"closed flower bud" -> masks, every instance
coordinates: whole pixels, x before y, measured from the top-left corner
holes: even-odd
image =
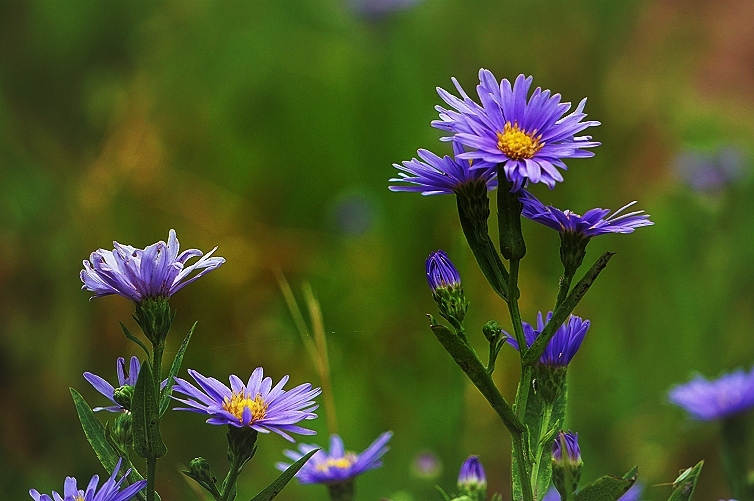
[[[457,329],[461,329],[464,317],[468,308],[468,303],[465,297],[461,283],[460,275],[444,251],[439,250],[430,254],[426,261],[426,267],[427,279],[435,301],[438,306],[441,315]]]
[[[484,469],[477,455],[471,455],[462,465],[458,479],[458,488],[462,494],[467,496],[471,499],[476,500],[482,500],[486,499],[486,493],[487,483]]]
[[[205,482],[209,484],[213,484],[217,481],[212,475],[210,466],[207,460],[202,457],[197,457],[190,462],[189,469],[189,476],[197,480]]]
[[[130,410],[134,389],[134,387],[130,385],[124,385],[117,388],[113,390],[113,400],[121,406],[126,410]]]
[[[567,432],[560,431],[556,437],[553,445],[552,460],[552,477],[553,483],[558,491],[564,499],[568,497],[576,490],[582,471],[583,463],[578,442],[578,435],[569,431]]]
[[[115,419],[112,430],[112,436],[118,444],[123,450],[128,450],[128,446],[132,445],[133,441],[132,434],[132,416],[130,412],[123,412]]]

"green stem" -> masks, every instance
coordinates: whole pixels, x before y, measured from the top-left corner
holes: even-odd
[[[532,488],[536,490],[540,466],[541,465],[544,448],[543,440],[549,432],[549,425],[552,415],[554,405],[550,403],[545,403],[538,437],[536,443],[536,452],[533,457],[533,462],[531,479],[532,483]]]
[[[329,495],[332,501],[352,501],[355,496],[355,488],[353,480],[343,482],[330,484],[328,484]]]
[[[520,483],[522,491],[523,501],[534,501],[534,499],[531,482],[529,480],[530,478],[528,466],[530,460],[526,444],[528,440],[527,433],[512,435],[513,448],[516,460],[515,463],[518,470],[518,475],[521,481]]]
[[[222,495],[218,501],[227,501],[235,498],[237,478],[240,474],[243,464],[239,464],[239,458],[234,458],[230,467],[227,475],[222,485],[223,489]]]
[[[576,269],[570,271],[566,270],[561,278],[559,282],[559,288],[555,306],[555,311],[563,302],[567,297],[570,289],[570,285],[575,274]]]
[[[721,426],[723,463],[733,498],[739,501],[754,501],[754,486],[749,484],[748,479],[748,435],[746,415],[741,414],[722,419]]]
[[[152,456],[146,458],[147,468],[147,476],[146,497],[147,501],[155,501],[156,466],[157,458]]]

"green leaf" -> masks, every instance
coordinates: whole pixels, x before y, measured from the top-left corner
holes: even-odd
[[[133,420],[133,430],[134,450],[141,458],[154,457],[162,457],[167,453],[167,449],[161,438],[159,428],[159,412],[157,395],[151,369],[149,362],[145,360],[142,364],[134,390],[131,409]]]
[[[314,449],[292,464],[287,470],[282,473],[266,488],[254,497],[251,501],[269,501],[275,498],[285,486],[304,465],[319,449]]]
[[[140,346],[145,352],[148,357],[149,355],[149,351],[142,341],[130,333],[126,326],[120,321],[120,325],[126,338],[130,340]]]
[[[634,466],[627,474],[622,477],[618,477],[610,475],[604,476],[598,479],[586,486],[575,494],[575,501],[616,501],[624,494],[626,493],[635,482],[638,476],[638,468]]]
[[[195,322],[184,339],[172,363],[167,380],[167,384],[162,393],[160,408],[160,416],[164,415],[169,406],[174,379],[180,369],[184,355],[196,326],[198,322]]]
[[[82,396],[73,388],[69,388],[73,399],[76,410],[86,437],[99,460],[108,473],[112,473],[120,457],[113,447],[108,441],[105,428],[102,424],[95,416],[90,407]],[[128,482],[133,483],[144,479],[133,466],[128,458],[124,456],[121,471],[125,471],[131,467],[131,472],[128,476]],[[140,499],[144,499],[142,493],[136,494]],[[159,501],[159,497],[155,498]]]
[[[669,499],[669,501],[687,501],[691,499],[699,476],[703,467],[704,461],[701,461],[694,466],[683,471],[673,483],[674,490]]]

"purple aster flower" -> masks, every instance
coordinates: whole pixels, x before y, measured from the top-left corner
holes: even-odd
[[[92,410],[96,412],[103,410],[111,412],[123,412],[128,410],[114,399],[115,388],[103,378],[90,372],[86,372],[82,375],[96,390],[110,400],[115,405],[106,407],[97,407]],[[126,371],[125,358],[119,357],[116,362],[116,370],[119,387],[128,386],[135,387],[140,370],[140,362],[136,356],[132,356],[130,360],[128,371]],[[167,384],[167,378],[160,384],[163,389]]]
[[[574,433],[570,431],[566,432],[560,431],[553,442],[553,449],[552,453],[553,461],[561,463],[566,462],[577,463],[582,462],[580,448],[578,444],[578,434]],[[565,451],[561,442],[561,441],[565,443]]]
[[[452,140],[477,150],[459,154],[460,158],[502,164],[507,178],[513,185],[513,191],[518,191],[526,182],[543,183],[552,189],[556,183],[563,180],[558,168],[566,170],[563,158],[579,158],[592,157],[593,153],[583,149],[595,147],[601,143],[591,141],[591,136],[574,136],[588,127],[599,125],[597,121],[581,121],[587,116],[583,111],[587,99],[582,100],[572,113],[565,115],[571,107],[570,103],[562,103],[560,94],[551,95],[551,91],[538,88],[528,97],[532,78],[519,75],[512,86],[506,78],[499,83],[490,71],[481,68],[479,73],[480,81],[477,91],[481,105],[473,101],[465,92],[455,78],[452,79],[461,99],[440,88],[436,89],[440,96],[455,111],[437,107],[440,119],[432,122],[433,127],[453,133],[446,140]]]
[[[226,260],[221,257],[211,257],[217,246],[205,255],[198,249],[188,249],[179,254],[179,244],[175,231],[170,229],[168,243],[160,241],[147,247],[143,250],[114,242],[115,248],[111,251],[99,249],[91,254],[90,260],[83,260],[84,269],[79,273],[83,283],[82,290],[87,290],[95,293],[95,297],[117,294],[137,302],[147,298],[170,297],[183,287],[223,264]],[[187,266],[187,261],[195,257],[200,258],[192,264]]]
[[[369,447],[359,454],[345,450],[342,439],[336,434],[331,435],[329,452],[321,449],[297,472],[296,476],[301,484],[332,484],[346,482],[367,471],[382,466],[381,458],[389,449],[386,444],[392,436],[392,432],[388,431],[380,435]],[[308,444],[299,444],[299,451],[287,450],[283,454],[292,461],[296,461],[319,446]],[[280,462],[275,465],[278,470],[285,471],[292,464]]]
[[[434,293],[439,287],[450,288],[455,288],[461,285],[460,275],[446,253],[441,249],[430,254],[426,261],[426,273],[428,282],[431,289]]]
[[[199,389],[187,381],[176,377],[173,390],[190,397],[186,399],[172,398],[189,406],[188,408],[175,408],[175,410],[183,410],[210,415],[207,423],[217,425],[230,425],[238,428],[249,427],[259,432],[266,433],[273,431],[290,441],[295,441],[288,433],[295,433],[303,435],[314,435],[314,431],[294,425],[300,421],[314,419],[318,416],[313,412],[319,406],[312,400],[321,393],[320,387],[312,389],[311,384],[305,383],[287,391],[282,389],[289,378],[286,374],[274,388],[270,377],[263,378],[263,369],[259,367],[253,371],[246,385],[235,375],[229,376],[230,388],[214,378],[204,376],[190,368],[188,372],[198,384]]]
[[[470,455],[464,462],[461,467],[457,483],[459,489],[463,491],[477,491],[486,489],[487,484],[485,471],[477,455]]]
[[[754,407],[754,369],[748,372],[740,369],[734,372],[725,374],[714,380],[708,380],[701,376],[697,376],[685,384],[676,386],[669,391],[669,401],[685,409],[695,420],[708,421],[725,418],[748,410]]]
[[[420,451],[414,458],[412,462],[412,473],[417,477],[430,480],[438,477],[442,471],[442,463],[439,457],[432,451]]]
[[[94,475],[85,490],[79,490],[77,486],[77,480],[73,477],[67,477],[64,486],[64,492],[62,496],[53,490],[52,496],[45,494],[40,494],[35,488],[29,491],[30,496],[36,501],[129,501],[147,484],[146,480],[142,480],[134,483],[120,490],[120,486],[131,470],[127,470],[121,478],[116,481],[116,476],[121,465],[122,459],[119,459],[112,474],[99,490],[97,488],[99,481],[99,477]]]
[[[540,359],[539,364],[550,366],[567,366],[571,361],[581,345],[590,325],[590,320],[583,320],[578,316],[570,315],[568,319],[560,326],[548,344]],[[527,345],[531,346],[550,320],[553,314],[549,311],[544,322],[540,311],[537,317],[537,329],[526,322],[522,322],[524,332]],[[518,343],[512,336],[508,335],[508,342],[518,351]]]
[[[488,190],[494,189],[497,185],[495,164],[478,160],[462,160],[458,157],[465,152],[461,144],[453,143],[454,158],[447,155],[441,158],[428,150],[422,149],[418,150],[417,154],[423,161],[415,159],[404,161],[403,165],[393,164],[399,170],[398,177],[389,179],[389,182],[409,183],[409,185],[392,185],[388,187],[392,191],[420,192],[424,195],[449,194],[455,193],[467,186],[478,183],[485,183]]]
[[[739,149],[733,146],[727,146],[716,152],[710,153],[693,150],[684,151],[678,155],[675,161],[675,171],[677,176],[696,192],[712,192],[735,182],[745,175],[747,156]]]
[[[563,211],[554,207],[545,205],[526,190],[522,190],[520,200],[523,206],[522,214],[527,218],[553,229],[561,233],[571,233],[581,235],[590,238],[609,233],[632,233],[635,228],[652,225],[654,224],[643,211],[635,211],[620,214],[637,202],[634,201],[624,206],[608,216],[611,210],[596,208],[589,210],[582,216],[569,210]]]

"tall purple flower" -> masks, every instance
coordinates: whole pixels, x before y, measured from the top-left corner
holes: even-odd
[[[96,412],[103,410],[111,412],[122,412],[128,410],[122,405],[116,401],[114,395],[116,388],[104,379],[99,376],[87,371],[83,375],[86,380],[100,393],[110,400],[115,405],[106,407],[96,407],[92,410]],[[136,356],[132,356],[127,371],[126,369],[125,358],[119,357],[116,362],[116,367],[117,379],[119,384],[118,388],[126,386],[135,387],[140,370],[140,362]],[[167,384],[167,378],[160,384],[163,389]]]
[[[564,367],[569,364],[577,352],[590,326],[590,321],[571,314],[568,319],[560,326],[548,344],[540,359],[539,364],[549,366]],[[526,322],[522,322],[527,346],[531,346],[550,320],[553,312],[548,312],[544,322],[541,311],[537,317],[537,329]],[[514,337],[509,336],[508,342],[518,351],[518,344]]]
[[[290,377],[284,376],[274,388],[270,377],[263,378],[263,368],[254,369],[246,385],[235,375],[229,376],[230,388],[213,377],[206,377],[194,370],[187,370],[200,388],[176,376],[173,391],[187,395],[187,399],[172,397],[190,407],[174,408],[208,415],[207,423],[217,425],[229,425],[238,428],[248,427],[261,433],[276,432],[291,442],[295,440],[287,433],[295,433],[303,435],[314,435],[314,431],[296,425],[299,421],[313,419],[318,416],[313,412],[319,406],[312,400],[321,393],[320,388],[314,388],[307,382],[287,391],[282,389]]]
[[[407,185],[392,185],[388,188],[393,191],[420,192],[424,195],[450,194],[459,192],[469,185],[485,183],[488,191],[494,189],[497,185],[495,164],[477,160],[463,160],[458,157],[465,152],[461,144],[453,143],[454,158],[447,155],[441,158],[428,150],[421,149],[416,152],[421,160],[415,158],[401,163],[404,165],[392,164],[400,171],[397,177],[389,179],[389,182],[408,183]]]
[[[211,257],[217,246],[205,255],[199,249],[189,249],[179,253],[179,244],[175,231],[171,229],[167,243],[160,241],[143,249],[139,249],[115,242],[113,251],[99,249],[91,254],[90,259],[83,261],[84,269],[79,273],[83,283],[82,290],[87,290],[95,293],[95,297],[117,294],[138,303],[147,298],[168,298],[186,285],[223,264],[226,260],[221,257]],[[187,265],[187,261],[195,257],[200,258],[192,264]]]
[[[121,465],[122,459],[119,459],[112,474],[98,490],[99,477],[94,475],[84,491],[77,488],[77,480],[73,477],[67,477],[65,481],[63,495],[53,491],[52,496],[45,494],[40,494],[35,488],[29,491],[30,496],[36,501],[130,501],[138,492],[144,488],[147,482],[143,480],[136,482],[120,490],[121,485],[131,470],[127,470],[121,478],[116,481],[116,477]]]
[[[460,99],[441,88],[436,89],[440,96],[453,110],[437,107],[440,119],[432,122],[432,126],[452,133],[443,140],[452,140],[477,150],[460,154],[459,158],[480,160],[496,164],[502,164],[507,178],[513,185],[513,191],[518,191],[526,182],[543,183],[552,189],[563,178],[558,169],[567,169],[563,159],[592,157],[593,153],[584,149],[600,145],[588,136],[574,136],[588,127],[599,125],[597,121],[581,121],[587,116],[583,111],[587,99],[582,100],[572,113],[565,115],[571,107],[570,103],[561,103],[561,95],[537,88],[528,96],[533,77],[518,76],[513,85],[505,78],[499,83],[490,71],[481,68],[479,73],[480,83],[476,88],[481,105],[471,99],[454,77],[452,81],[461,97]]]
[[[296,476],[301,484],[331,484],[347,482],[367,471],[382,466],[381,458],[388,450],[387,444],[393,433],[389,431],[382,434],[368,447],[361,453],[346,451],[342,440],[338,434],[331,435],[329,452],[321,448],[299,471]],[[308,444],[300,444],[298,451],[288,450],[284,451],[284,455],[294,462],[319,446]],[[278,470],[285,471],[292,464],[280,462],[275,465]]]
[[[654,224],[643,210],[621,213],[637,202],[634,201],[624,206],[608,216],[611,210],[598,208],[590,209],[582,216],[569,210],[563,211],[551,206],[546,206],[529,192],[525,190],[521,190],[520,200],[523,206],[522,214],[527,218],[553,229],[563,234],[568,233],[576,234],[589,238],[609,233],[632,233],[635,228],[652,225]]]
[[[687,411],[694,419],[702,421],[710,421],[725,418],[754,408],[754,368],[747,373],[741,369],[734,372],[725,374],[714,380],[710,380],[698,375],[686,384],[676,386],[669,391],[669,400]]]

